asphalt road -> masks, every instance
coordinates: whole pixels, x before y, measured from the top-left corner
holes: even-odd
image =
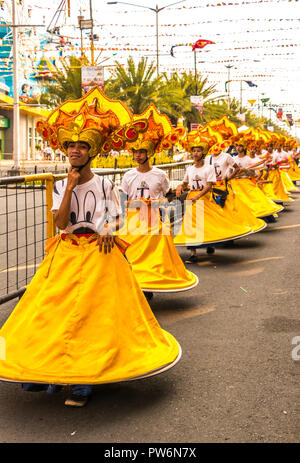
[[[238,240],[231,246],[221,246],[214,255],[208,255],[201,249],[198,264],[187,264],[188,268],[199,275],[198,287],[183,293],[155,295],[151,303],[152,309],[162,326],[173,334],[181,344],[183,351],[182,359],[173,369],[154,377],[137,381],[96,387],[91,401],[84,409],[69,409],[64,406],[65,390],[55,395],[23,392],[18,384],[0,382],[0,442],[18,442],[79,443],[88,442],[111,443],[205,443],[235,443],[299,442],[299,393],[300,347],[293,343],[295,337],[300,337],[299,294],[300,271],[299,267],[300,193],[294,193],[295,201],[281,213],[276,223],[270,225],[263,231]],[[4,323],[16,304],[15,300],[0,306],[0,326]],[[188,257],[188,251],[179,248],[182,259]]]

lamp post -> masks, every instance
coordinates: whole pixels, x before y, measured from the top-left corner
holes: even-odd
[[[196,48],[194,51],[194,66],[195,82],[195,95],[199,94],[198,93],[198,89],[197,74],[197,63]]]
[[[83,56],[83,32],[82,32],[83,30],[81,21],[84,20],[84,16],[82,16],[81,13],[79,17],[78,15],[78,24],[80,29],[81,43],[81,59]]]
[[[115,4],[123,4],[132,6],[139,7],[150,10],[156,13],[156,57],[157,77],[159,74],[159,46],[158,25],[158,13],[163,10],[169,7],[183,2],[187,0],[181,0],[174,3],[169,4],[163,7],[159,8],[157,4],[155,8],[152,8],[147,6],[135,4],[119,1],[106,2],[110,5]]]
[[[232,65],[225,65],[225,66],[228,70],[228,78],[227,82],[228,86],[227,85],[228,93],[228,111],[230,108],[230,69],[234,66]]]
[[[94,42],[93,25],[93,17],[92,4],[92,0],[89,0],[90,12],[91,30],[91,34],[90,38],[91,44],[91,65],[93,66],[95,65],[94,58]]]
[[[18,170],[20,167],[20,149],[19,126],[19,94],[18,81],[19,61],[18,38],[18,28],[16,22],[16,0],[12,0],[12,24],[14,25],[12,33],[13,35],[13,93],[14,97],[13,110],[13,152],[14,168]]]
[[[242,110],[242,82],[243,82],[241,79],[240,84],[240,114]]]

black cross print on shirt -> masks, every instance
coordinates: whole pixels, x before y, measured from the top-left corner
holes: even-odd
[[[222,170],[219,165],[214,165],[216,177],[219,178],[221,177],[222,171]]]
[[[144,191],[146,190],[150,190],[149,186],[144,182],[142,182],[140,187],[136,189],[141,191],[140,197],[143,198],[144,196]]]
[[[201,183],[199,186],[199,182],[201,182],[201,180],[197,175],[193,180],[193,182],[196,182],[197,186],[195,187],[194,185],[193,188],[195,190],[200,190],[200,192],[203,188],[203,186]]]

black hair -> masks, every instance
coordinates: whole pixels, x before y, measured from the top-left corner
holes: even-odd
[[[65,142],[64,142],[63,146],[65,147],[63,148],[67,150],[70,143],[76,143],[75,141],[69,140]],[[78,142],[86,144],[88,146],[88,150],[90,150],[91,147],[90,146],[88,142],[84,141],[77,140],[79,141]]]

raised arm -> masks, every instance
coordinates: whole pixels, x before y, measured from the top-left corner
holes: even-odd
[[[70,167],[68,171],[67,184],[62,201],[58,210],[57,211],[53,211],[55,223],[60,230],[64,230],[67,226],[69,221],[70,215],[70,209],[73,189],[77,186],[79,180],[80,174],[76,168]]]

